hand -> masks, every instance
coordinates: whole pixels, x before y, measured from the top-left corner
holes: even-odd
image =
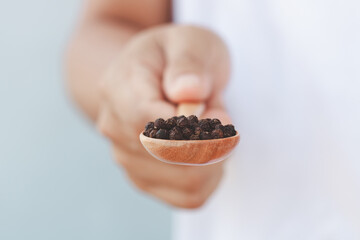
[[[219,37],[207,30],[197,27],[169,25],[151,29],[140,33],[130,40],[109,68],[101,84],[101,92],[103,99],[97,123],[99,130],[111,140],[116,160],[125,170],[128,176],[138,188],[174,206],[186,208],[195,208],[201,206],[216,188],[221,178],[223,170],[223,163],[200,167],[171,165],[156,160],[145,151],[138,138],[146,123],[160,117],[167,118],[176,115],[176,104],[182,102],[205,102],[206,108],[203,117],[217,117],[226,123],[230,122],[222,102],[222,92],[226,84],[229,73],[229,56],[225,45]]]

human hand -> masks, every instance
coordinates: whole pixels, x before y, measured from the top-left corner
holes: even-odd
[[[143,129],[145,123],[160,117],[167,118],[176,115],[176,104],[184,102],[202,102],[206,104],[206,109],[202,117],[218,118],[226,123],[230,121],[222,102],[222,92],[227,82],[230,66],[228,53],[225,45],[220,38],[211,32],[202,28],[187,26],[167,25],[142,32],[133,37],[125,46],[117,58],[113,60],[101,84],[101,92],[103,100],[97,122],[98,129],[110,139],[117,162],[124,168],[128,176],[138,188],[174,206],[186,208],[195,208],[201,206],[216,188],[221,178],[223,170],[223,163],[219,163],[202,167],[184,166],[167,164],[155,159],[146,152],[139,142],[138,136]]]

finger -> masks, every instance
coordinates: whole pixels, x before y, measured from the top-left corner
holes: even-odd
[[[102,111],[98,123],[98,127],[102,133],[110,138],[119,144],[126,140],[135,144],[139,145],[137,140],[139,134],[147,122],[160,117],[167,118],[175,114],[175,106],[164,99],[160,84],[160,79],[158,71],[154,66],[150,65],[146,59],[151,55],[156,55],[156,53],[151,53],[153,48],[148,49],[142,46],[138,48],[143,48],[143,54],[128,53],[123,57],[117,61],[115,65],[108,71],[106,78],[101,87],[103,99],[107,104],[107,110]],[[122,58],[127,58],[126,61]]]
[[[133,184],[138,188],[144,192],[151,195],[156,198],[170,205],[181,208],[194,208],[198,207],[202,204],[199,193],[197,196],[185,192],[176,188],[169,187],[165,186],[153,186],[148,184],[148,183],[133,177],[129,176]]]
[[[221,174],[223,170],[223,164],[221,163],[206,166],[198,167],[182,166],[165,163],[153,158],[146,153],[144,154],[138,154],[134,156],[134,154],[125,154],[119,147],[114,152],[116,160],[127,170],[128,175],[148,183],[149,185],[164,186],[180,189],[184,191],[191,192],[198,191],[208,180],[208,179]]]
[[[141,60],[142,56],[136,56],[137,60],[128,59],[128,62],[120,64],[113,72],[109,78],[111,78],[109,85],[106,87],[108,99],[119,119],[129,119],[138,126],[142,126],[148,121],[160,117],[171,117],[175,112],[175,106],[164,99],[160,83],[160,78],[158,74],[154,69],[144,62],[146,60]]]
[[[217,94],[217,95],[210,99],[204,112],[201,116],[201,118],[215,118],[219,119],[222,123],[223,124],[228,124],[232,122],[230,116],[229,116],[227,111],[223,102],[222,95],[221,93]]]
[[[167,65],[165,71],[163,83],[164,92],[168,99],[177,103],[191,101],[204,101],[208,99],[214,91],[222,91],[228,77],[229,69],[229,62],[226,48],[218,37],[206,30],[200,28],[180,27],[174,30],[178,33],[173,35],[171,30],[169,31],[164,44],[164,51]]]
[[[231,119],[227,112],[222,108],[211,108],[207,110],[206,110],[202,116],[202,118],[216,118],[220,120],[223,125],[229,124],[232,123]]]
[[[182,208],[197,208],[203,205],[212,193],[216,188],[220,181],[222,174],[218,174],[210,178],[208,182],[201,187],[198,191],[193,191],[191,192],[182,190],[171,186],[161,185],[145,185],[141,183],[142,190],[162,200],[171,205]]]

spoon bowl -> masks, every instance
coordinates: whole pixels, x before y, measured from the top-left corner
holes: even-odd
[[[169,140],[157,139],[148,137],[141,133],[140,138],[141,143],[150,154],[157,159],[167,163],[183,165],[190,165],[194,166],[199,165],[206,165],[219,162],[229,157],[239,142],[240,138],[239,132],[234,136],[226,138],[203,140]]]

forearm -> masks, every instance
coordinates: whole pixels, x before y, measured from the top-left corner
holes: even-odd
[[[70,94],[78,106],[93,120],[97,118],[100,100],[98,89],[99,82],[112,59],[119,53],[124,45],[140,28],[117,20],[99,19],[90,21],[86,21],[82,24],[78,28],[70,42],[66,56],[66,72],[67,84]]]

